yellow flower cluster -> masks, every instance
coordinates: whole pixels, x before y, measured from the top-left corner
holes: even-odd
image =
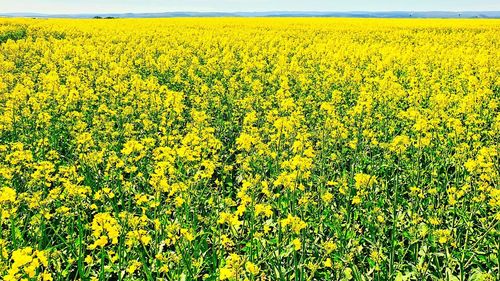
[[[6,275],[4,276],[4,280],[8,281],[15,280],[19,280],[24,277],[33,278],[36,276],[38,270],[42,267],[48,268],[48,259],[44,251],[35,251],[30,247],[23,248],[13,251],[11,256],[12,264]],[[40,275],[40,280],[47,281],[53,280],[50,273],[45,272]]]
[[[102,247],[106,246],[109,242],[112,244],[117,244],[118,242],[120,227],[116,219],[112,217],[109,213],[98,213],[94,218],[91,224],[92,236],[96,239],[93,244],[89,245],[89,249],[93,250],[97,247]]]

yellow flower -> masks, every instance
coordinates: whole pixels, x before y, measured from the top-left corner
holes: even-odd
[[[0,203],[4,203],[2,204],[9,203],[14,203],[16,200],[16,192],[14,189],[7,187],[2,187],[4,188],[0,188]]]
[[[288,214],[287,218],[281,220],[281,223],[282,227],[285,227],[289,226],[292,230],[294,233],[299,234],[301,230],[307,227],[307,224],[298,217]]]
[[[104,247],[108,242],[108,237],[106,236],[100,236],[93,244],[89,245],[88,249],[92,250],[98,247]]]
[[[182,206],[185,201],[182,197],[178,196],[177,197],[176,196],[174,200],[175,202],[175,206],[179,208]]]
[[[328,241],[323,244],[323,248],[324,248],[327,255],[331,253],[337,249],[337,244],[332,241]]]
[[[273,212],[272,211],[272,207],[268,204],[256,204],[254,208],[255,210],[255,215],[257,216],[262,215],[266,217],[271,217]]]
[[[329,193],[331,192],[326,192],[322,195],[322,199],[325,203],[329,203],[331,202],[333,198],[333,194]]]
[[[464,166],[467,170],[469,173],[473,173],[476,169],[478,165],[478,163],[473,159],[469,159],[464,165]]]
[[[142,263],[138,261],[132,261],[130,265],[128,266],[126,270],[128,274],[133,275],[136,271],[138,268],[142,266]]]
[[[98,213],[94,218],[91,225],[92,231],[92,235],[97,239],[93,244],[89,246],[90,249],[94,249],[97,247],[104,247],[109,242],[108,238],[111,239],[111,244],[117,244],[120,230],[120,227],[116,219],[112,217],[109,213]]]
[[[292,244],[295,250],[298,251],[301,249],[302,245],[301,241],[299,240],[301,239],[296,238],[292,240]]]
[[[358,189],[369,187],[377,183],[377,180],[375,176],[370,175],[362,173],[358,173],[354,176],[355,182],[355,187]]]
[[[370,257],[374,262],[379,263],[382,259],[382,255],[378,252],[380,251],[373,250],[372,252],[371,250]]]
[[[236,275],[234,270],[226,267],[224,267],[220,269],[220,273],[219,276],[220,280],[226,280],[234,278],[235,276]]]
[[[35,252],[37,257],[43,266],[46,267],[48,266],[48,260],[46,254],[46,252],[44,251],[37,251]]]
[[[410,146],[411,142],[409,137],[405,135],[399,135],[401,136],[396,136],[390,144],[389,147],[390,150],[397,153],[401,153],[405,152],[408,147]]]
[[[182,236],[186,238],[186,240],[190,242],[194,240],[194,236],[189,230],[185,229],[181,229],[180,231]]]
[[[324,267],[331,268],[332,268],[332,262],[330,258],[327,258],[323,263]]]
[[[380,223],[384,223],[385,222],[385,218],[381,215],[378,215],[377,217],[377,221]]]
[[[255,142],[255,140],[251,135],[246,133],[243,133],[237,138],[236,143],[239,149],[246,151],[250,151],[250,150]]]
[[[259,273],[259,269],[258,266],[253,263],[249,261],[248,260],[245,264],[245,268],[247,272],[251,273],[253,275],[257,275]]]
[[[354,196],[351,202],[353,203],[351,204],[357,205],[361,203],[362,201],[362,199],[358,196]]]
[[[440,229],[435,231],[435,234],[438,238],[438,242],[441,244],[445,244],[452,239],[451,233],[452,235],[451,230],[447,229]]]
[[[234,242],[226,235],[222,234],[224,235],[221,235],[220,242],[223,247],[226,248],[226,249],[231,247],[234,246]]]
[[[45,272],[41,274],[41,279],[44,281],[52,281],[53,279],[51,274],[46,272]]]
[[[439,219],[435,217],[431,217],[430,219],[429,217],[429,223],[434,226],[436,226],[440,224],[440,220]]]
[[[93,259],[91,255],[87,255],[84,260],[88,265],[94,264],[93,263]]]

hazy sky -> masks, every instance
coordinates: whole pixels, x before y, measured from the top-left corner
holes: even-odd
[[[84,0],[0,0],[0,13],[19,12],[64,13],[98,13],[121,12],[156,12],[179,11],[390,11],[438,11],[500,11],[500,0],[347,0],[343,1],[337,0]]]

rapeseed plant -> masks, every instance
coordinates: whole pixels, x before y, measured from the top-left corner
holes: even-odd
[[[435,20],[286,18],[258,19],[219,18],[215,19],[118,19],[110,21],[54,19],[0,19],[0,280],[500,280],[499,239],[500,203],[500,90],[498,48],[500,25],[499,20]]]

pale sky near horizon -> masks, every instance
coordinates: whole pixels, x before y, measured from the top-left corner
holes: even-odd
[[[96,0],[13,0],[0,0],[0,13],[27,12],[50,13],[109,13],[138,12],[169,12],[176,11],[225,12],[280,11],[500,11],[500,0],[378,0],[350,0],[346,1],[330,0],[224,0]]]

